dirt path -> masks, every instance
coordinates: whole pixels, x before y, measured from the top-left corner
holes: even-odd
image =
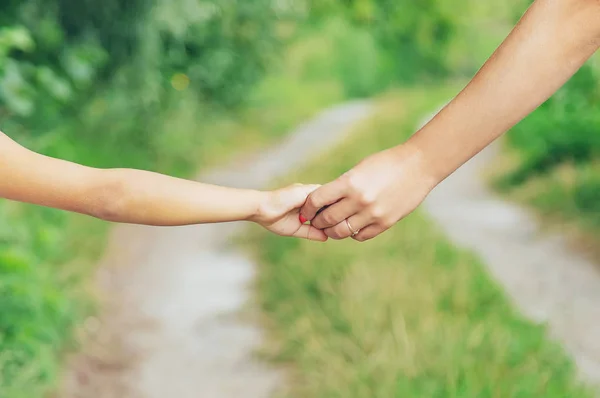
[[[493,145],[482,152],[440,185],[430,196],[424,205],[425,209],[436,220],[453,242],[477,253],[522,312],[536,322],[547,323],[552,336],[561,342],[574,359],[583,377],[594,384],[600,384],[600,276],[599,267],[569,248],[566,238],[560,234],[544,232],[529,212],[518,206],[500,199],[488,189],[482,177],[483,171],[498,151],[498,145]]]
[[[100,289],[105,298],[100,321],[88,323],[88,329],[94,330],[94,342],[87,345],[86,351],[76,356],[66,377],[64,397],[99,398],[227,398],[231,397],[258,398],[268,397],[278,387],[280,379],[276,370],[270,369],[253,357],[253,353],[260,344],[261,332],[251,321],[240,319],[240,313],[250,299],[247,289],[256,269],[250,259],[229,244],[233,235],[240,231],[241,225],[233,223],[177,228],[157,228],[134,226],[119,226],[113,231],[107,253],[100,266]],[[349,127],[372,113],[369,103],[356,102],[333,108],[300,128],[278,145],[237,162],[201,175],[199,180],[232,186],[260,188],[267,186],[270,181],[302,165],[307,159],[344,138]]]

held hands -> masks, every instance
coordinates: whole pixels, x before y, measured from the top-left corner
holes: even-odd
[[[328,237],[335,239],[344,239],[350,237],[361,242],[375,237],[388,229],[411,212],[421,203],[436,184],[435,179],[427,172],[419,152],[405,145],[375,154],[365,159],[352,169],[334,181],[316,189],[309,196],[301,211],[301,217],[311,221],[311,226],[323,231]]]
[[[264,197],[260,204],[256,214],[251,220],[256,222],[268,230],[278,235],[302,238],[311,240],[324,242],[328,239],[327,235],[322,231],[310,225],[303,225],[299,219],[299,212],[300,208],[306,201],[309,194],[319,187],[319,185],[306,185],[296,184],[285,188],[264,193]]]
[[[417,208],[438,182],[427,170],[425,163],[418,151],[405,144],[370,156],[337,179],[323,186],[297,184],[280,190],[269,192],[259,209],[258,214],[253,220],[272,232],[282,236],[290,236],[325,242],[328,238],[343,239],[350,237],[361,242],[374,238],[388,229]],[[310,220],[310,226],[302,222]]]

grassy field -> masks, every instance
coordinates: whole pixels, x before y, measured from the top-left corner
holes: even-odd
[[[257,291],[271,335],[265,354],[277,363],[290,369],[291,390],[285,394],[290,397],[544,397],[591,397],[592,393],[577,382],[573,365],[561,347],[550,341],[545,328],[527,321],[511,306],[502,290],[488,275],[481,263],[470,253],[454,248],[421,212],[417,211],[384,235],[365,244],[347,241],[318,244],[279,238],[258,231],[251,243],[262,265]],[[359,127],[345,143],[288,180],[323,183],[340,175],[367,154],[400,142],[412,133],[418,117],[432,110],[457,90],[457,86],[394,92],[381,99],[376,117]]]

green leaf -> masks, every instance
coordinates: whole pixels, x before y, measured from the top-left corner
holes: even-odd
[[[19,26],[12,27],[0,28],[0,55],[3,51],[7,52],[13,49],[29,52],[35,48],[35,44],[29,31],[25,27]]]

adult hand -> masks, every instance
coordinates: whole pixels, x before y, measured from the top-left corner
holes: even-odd
[[[388,229],[415,209],[424,199],[437,183],[429,173],[418,151],[405,144],[370,156],[361,162],[354,168],[335,180],[317,189],[310,195],[300,213],[316,228],[324,230],[325,234],[334,239],[343,239],[351,236],[356,240],[362,242],[377,236]],[[328,207],[317,215],[318,210],[324,207]],[[360,232],[352,236],[355,231]]]

